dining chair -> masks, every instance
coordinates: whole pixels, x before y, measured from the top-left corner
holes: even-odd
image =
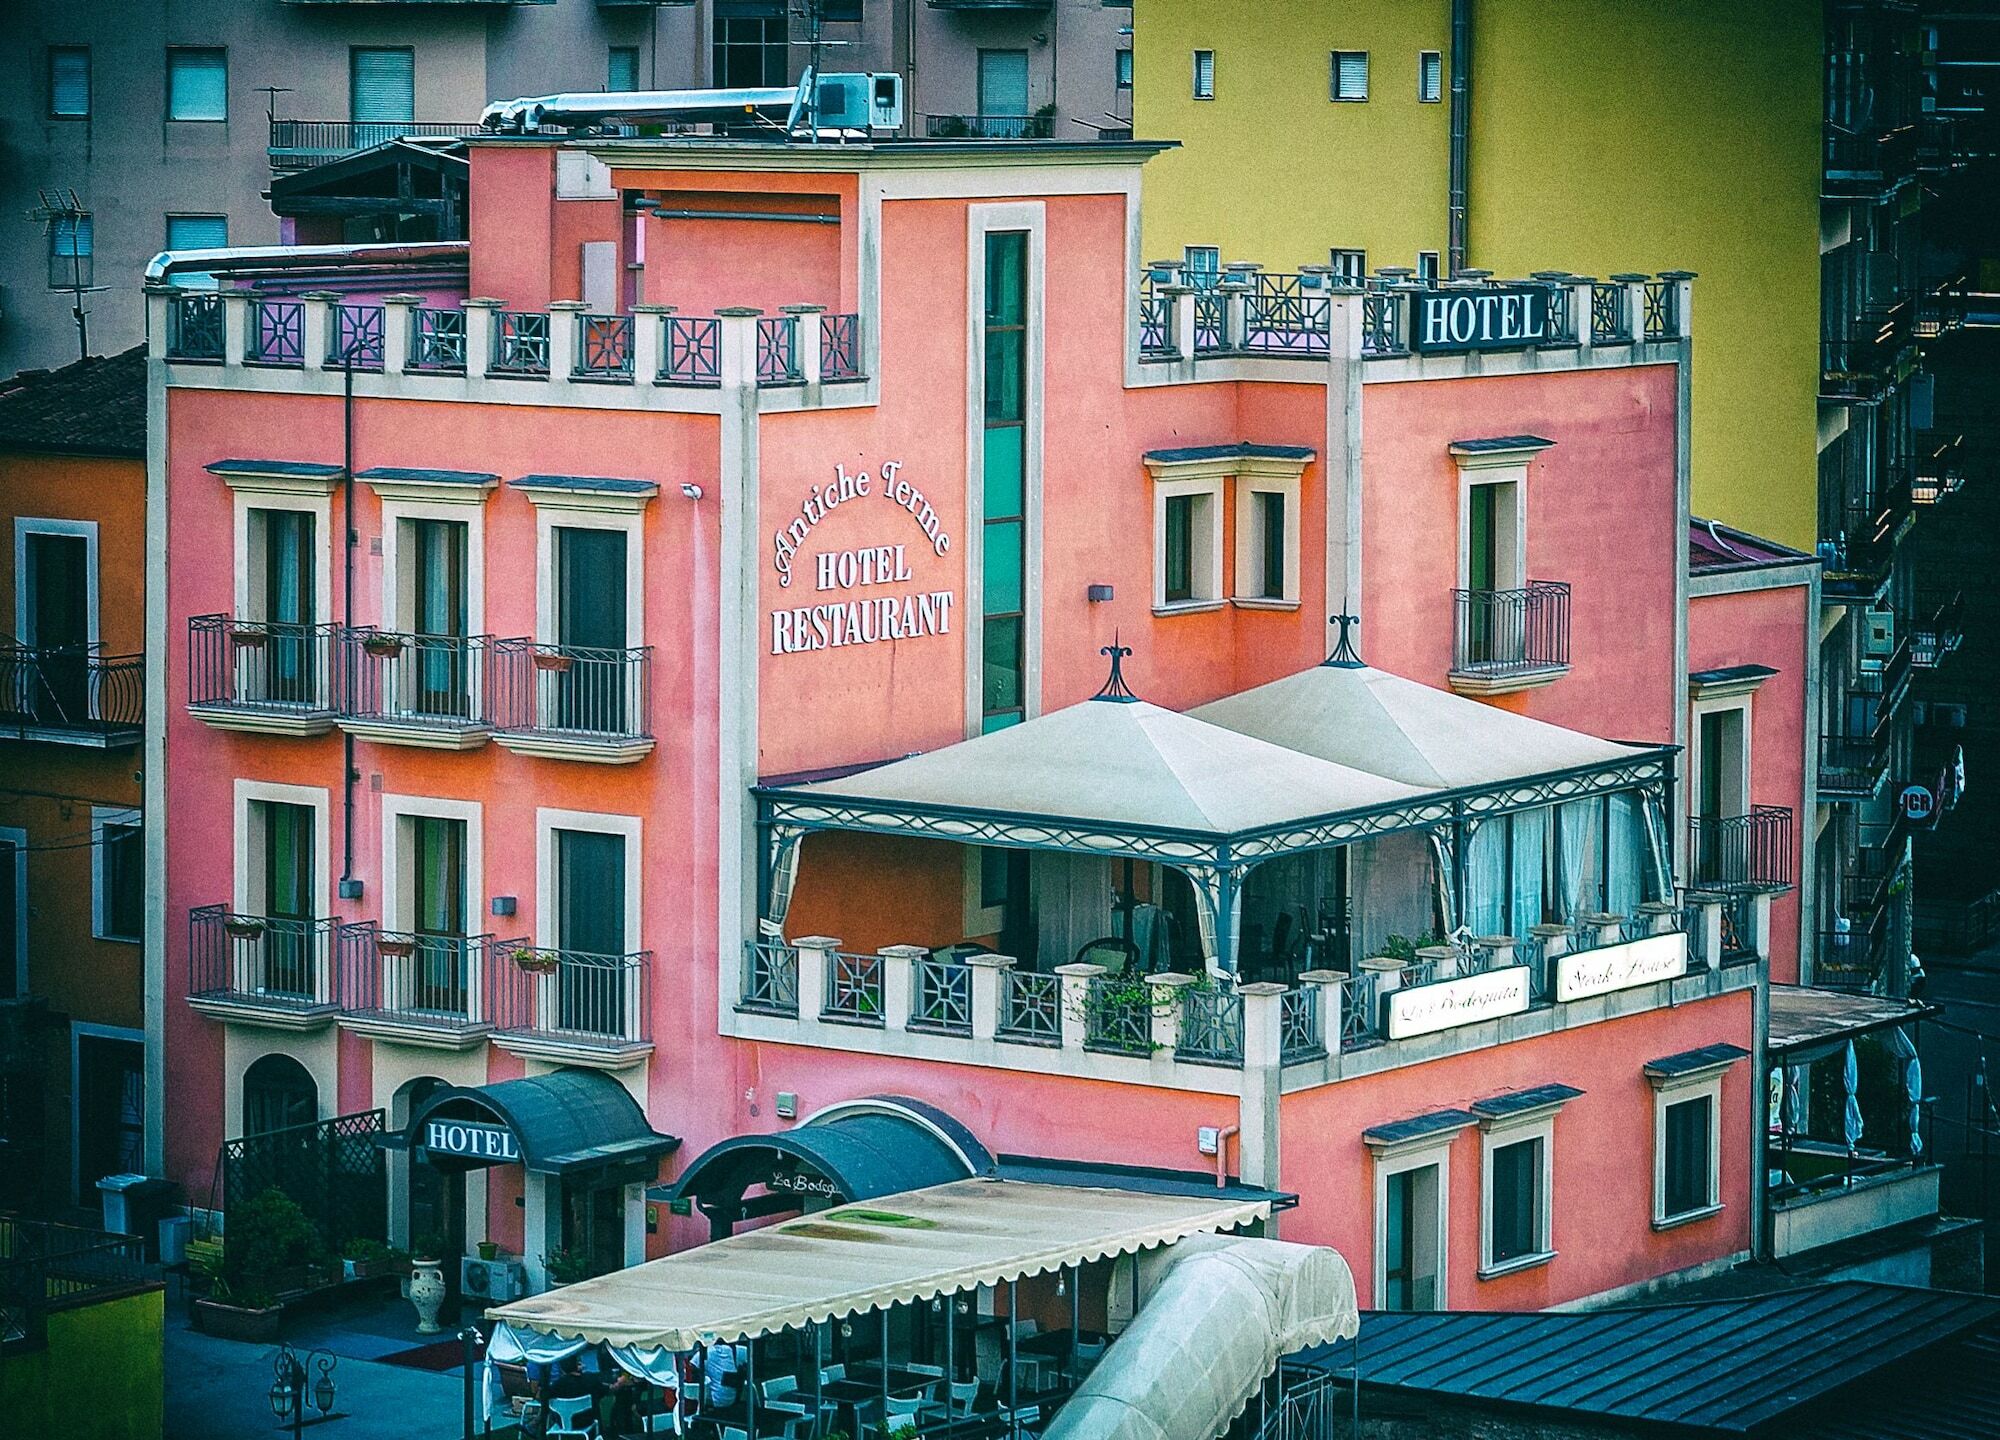
[[[964,1382],[953,1382],[949,1387],[948,1403],[950,1416],[955,1419],[971,1418],[980,1388],[980,1382],[975,1379]]]
[[[580,1437],[584,1440],[597,1440],[599,1429],[595,1410],[596,1402],[591,1396],[566,1398],[549,1398],[546,1403],[552,1422],[545,1432],[547,1440],[567,1440],[571,1437]]]
[[[798,1388],[797,1378],[790,1376],[782,1376],[761,1382],[759,1389],[764,1401],[769,1402],[794,1393]]]
[[[822,1384],[830,1383],[843,1380],[846,1374],[846,1367],[844,1363],[823,1366],[819,1371]]]
[[[924,1403],[921,1396],[900,1397],[892,1395],[886,1399],[887,1429],[893,1433],[902,1424],[914,1424]]]

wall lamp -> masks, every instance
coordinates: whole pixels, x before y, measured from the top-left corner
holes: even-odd
[[[699,500],[703,497],[704,491],[700,485],[690,482],[685,482],[680,485],[681,492],[686,499],[693,500]]]

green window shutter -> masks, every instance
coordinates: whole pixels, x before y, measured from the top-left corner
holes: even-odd
[[[88,117],[90,108],[90,53],[87,47],[52,47],[49,52],[50,115],[63,118]]]
[[[220,48],[176,48],[168,51],[168,119],[184,121],[219,121],[227,119],[227,72],[226,51]]]
[[[408,48],[357,48],[350,51],[350,117],[354,122],[407,123],[414,121],[414,53]]]

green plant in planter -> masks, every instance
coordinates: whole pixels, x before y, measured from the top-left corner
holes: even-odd
[[[413,1243],[413,1255],[419,1258],[431,1260],[442,1260],[449,1252],[447,1242],[443,1236],[435,1232],[427,1232],[416,1237]]]
[[[222,1279],[232,1293],[270,1295],[279,1288],[279,1278],[323,1259],[323,1246],[318,1233],[300,1206],[281,1190],[271,1186],[229,1212]]]
[[[1407,966],[1417,962],[1419,949],[1443,944],[1442,938],[1433,933],[1427,933],[1414,940],[1404,935],[1393,933],[1386,937],[1378,953]]]
[[[544,1254],[542,1258],[544,1267],[553,1286],[562,1286],[577,1283],[591,1277],[593,1272],[588,1257],[570,1249],[560,1247]]]
[[[885,1423],[880,1429],[885,1440],[918,1440],[919,1433],[914,1423],[902,1422],[892,1428]]]
[[[246,1310],[262,1310],[270,1308],[278,1303],[276,1297],[267,1289],[259,1288],[247,1283],[234,1287],[226,1278],[218,1277],[213,1283],[208,1298],[213,1302]]]

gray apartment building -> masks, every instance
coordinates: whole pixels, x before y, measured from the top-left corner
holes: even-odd
[[[811,7],[818,6],[823,71],[899,71],[904,77],[907,134],[1087,139],[1130,132],[1130,8],[1097,0],[557,0],[113,0],[11,0],[0,7],[0,84],[11,98],[0,141],[0,374],[73,360],[79,349],[69,286],[85,283],[91,351],[112,354],[142,337],[141,272],[162,248],[279,243],[282,235],[264,194],[274,172],[337,156],[405,131],[448,134],[473,128],[488,101],[558,91],[789,83],[811,61]],[[82,213],[72,218],[35,218],[46,192],[75,195]]]

